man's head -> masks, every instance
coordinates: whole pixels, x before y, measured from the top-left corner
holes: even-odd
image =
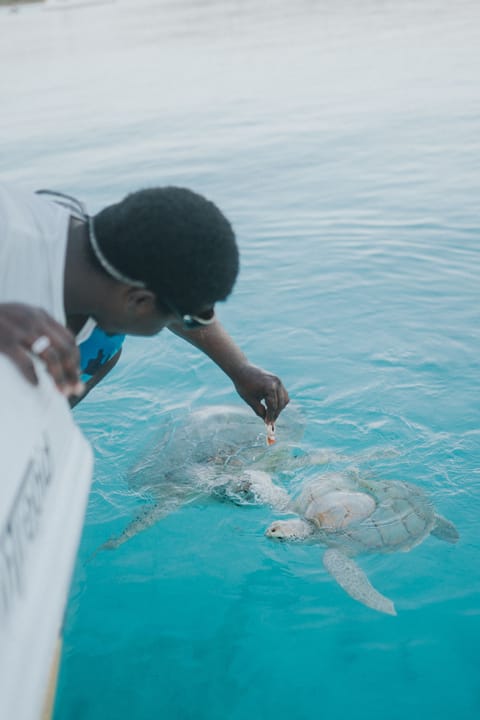
[[[158,309],[182,316],[186,314],[198,315],[212,307],[218,301],[225,300],[232,290],[239,270],[239,254],[231,224],[213,203],[188,189],[173,187],[143,189],[130,195],[118,203],[107,207],[93,217],[93,233],[101,255],[108,262],[102,267],[108,274],[108,264],[120,275],[153,292]],[[97,254],[96,261],[102,260]]]

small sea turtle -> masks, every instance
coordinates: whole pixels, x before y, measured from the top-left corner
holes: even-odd
[[[431,534],[442,540],[452,543],[456,542],[459,536],[453,524],[435,512],[430,501],[421,489],[407,482],[382,480],[376,481],[363,479],[353,474],[336,474],[315,479],[304,486],[298,497],[290,502],[286,510],[296,513],[299,517],[274,521],[265,532],[268,537],[289,540],[302,540],[309,538],[328,546],[323,558],[326,569],[350,596],[371,608],[392,615],[396,614],[393,602],[375,590],[364,573],[351,557],[364,553],[386,553],[410,550]]]

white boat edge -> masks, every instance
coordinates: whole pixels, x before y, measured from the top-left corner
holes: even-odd
[[[38,387],[29,384],[6,356],[0,354],[0,447],[1,469],[0,498],[0,717],[21,720],[38,720],[42,715],[51,669],[54,663],[83,525],[93,470],[93,455],[90,445],[76,424],[67,401],[56,389],[41,363],[37,361]]]

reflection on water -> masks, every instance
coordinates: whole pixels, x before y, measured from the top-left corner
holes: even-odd
[[[325,577],[317,550],[305,545],[274,546],[264,542],[263,529],[272,519],[268,509],[191,504],[115,551],[86,562],[96,548],[125,526],[139,508],[124,478],[167,412],[238,400],[229,384],[214,366],[180,341],[163,333],[157,340],[131,339],[113,377],[75,411],[96,447],[97,469],[68,615],[57,717],[87,718],[160,716],[200,720],[311,717],[313,705],[332,717],[391,718],[456,715],[468,720],[479,717],[477,652],[479,583],[471,568],[478,565],[479,440],[478,419],[479,338],[478,239],[480,77],[480,7],[475,0],[404,2],[233,0],[190,2],[45,0],[42,4],[0,9],[0,179],[33,187],[53,187],[81,196],[93,210],[143,185],[174,183],[191,187],[214,199],[233,221],[242,251],[241,275],[232,298],[218,310],[225,324],[253,360],[281,375],[306,423],[305,443],[326,457],[326,471],[353,466],[374,476],[415,482],[432,494],[437,508],[456,523],[462,539],[454,549],[428,540],[409,555],[398,554],[363,564],[370,577],[398,601],[398,620],[379,619],[348,602]]]

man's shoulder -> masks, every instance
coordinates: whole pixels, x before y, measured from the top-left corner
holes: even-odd
[[[46,198],[39,194],[34,190],[22,187],[12,186],[0,183],[0,211],[5,219],[16,216],[23,218],[27,221],[29,217],[46,216],[56,216],[67,212],[66,208],[47,200]]]

